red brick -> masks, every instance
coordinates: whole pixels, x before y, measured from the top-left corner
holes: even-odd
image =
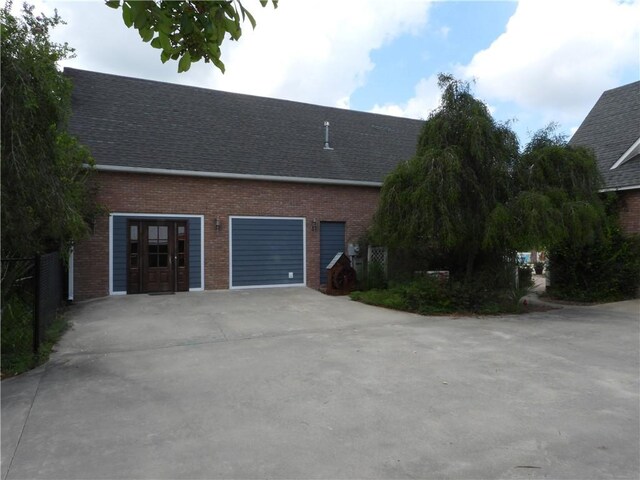
[[[622,228],[626,233],[633,234],[640,234],[640,189],[633,189],[635,190],[620,191],[619,193],[621,202],[620,221]]]
[[[379,187],[338,186],[244,180],[235,180],[125,173],[97,172],[98,202],[111,213],[144,213],[204,215],[205,239],[205,289],[225,289],[229,287],[229,216],[240,215],[298,217],[306,218],[307,285],[312,288],[319,288],[319,221],[346,221],[346,243],[354,242],[365,233],[377,205]],[[89,239],[78,244],[75,251],[75,298],[79,300],[108,295],[109,270],[108,259],[109,242],[108,215],[96,220],[95,232]],[[216,216],[221,219],[222,229],[216,232],[214,225]],[[314,218],[318,223],[318,230],[311,231]]]

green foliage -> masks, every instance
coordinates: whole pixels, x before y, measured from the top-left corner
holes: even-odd
[[[516,136],[510,128],[494,121],[485,104],[473,97],[466,82],[458,81],[449,76],[439,75],[440,85],[443,91],[441,105],[427,120],[420,135],[416,156],[402,163],[386,179],[381,192],[381,199],[374,220],[373,233],[375,240],[392,248],[414,251],[420,257],[446,252],[450,261],[449,270],[464,270],[469,281],[479,254],[486,255],[492,250],[482,245],[487,233],[487,219],[494,209],[509,198],[511,187],[510,172],[518,157],[518,145]],[[498,262],[501,257],[499,253],[494,256]]]
[[[192,63],[203,60],[207,63],[211,62],[224,73],[225,67],[220,59],[221,53],[220,47],[227,36],[232,40],[238,40],[242,34],[242,22],[247,18],[252,27],[256,26],[255,19],[239,0],[198,1],[194,0],[182,1],[158,1],[108,0],[105,5],[115,9],[121,8],[123,21],[127,28],[135,28],[139,33],[142,40],[161,50],[161,62],[166,63],[169,59],[178,60],[178,73],[188,71]],[[259,0],[263,7],[268,4],[269,0]],[[277,8],[278,0],[271,0],[272,5]]]
[[[425,277],[403,285],[395,287],[401,292],[408,310],[424,314],[445,313],[453,311],[453,289],[449,286],[443,284],[436,279]]]
[[[374,289],[380,289],[385,288],[387,284],[385,276],[384,267],[381,263],[373,261],[373,262],[368,263],[365,277],[364,281],[365,289],[369,290]]]
[[[416,155],[398,166],[385,180],[378,209],[375,215],[372,235],[375,241],[403,254],[393,254],[392,258],[408,257],[416,259],[413,270],[448,269],[454,280],[460,280],[464,271],[464,282],[471,285],[476,274],[508,268],[516,250],[551,248],[569,240],[576,246],[590,245],[602,236],[605,214],[598,192],[601,183],[594,155],[584,148],[569,146],[564,138],[555,134],[553,124],[537,133],[520,155],[514,132],[508,126],[495,122],[485,105],[470,93],[468,84],[440,74],[440,85],[443,91],[441,105],[427,120],[419,137]]]
[[[456,281],[444,282],[432,277],[421,277],[408,282],[393,285],[387,289],[377,289],[366,291],[353,292],[350,298],[368,304],[427,315],[433,315],[453,313],[467,313],[488,314],[511,313],[520,311],[519,300],[526,293],[526,289],[522,289],[517,292],[502,288],[496,288],[491,282],[487,282],[485,278],[479,278],[471,282],[460,282]]]
[[[408,311],[404,298],[401,292],[396,289],[371,289],[373,290],[361,291],[355,291],[350,294],[351,299],[367,304],[384,307],[396,310],[403,310]]]
[[[1,101],[2,141],[0,146],[2,183],[1,196],[1,258],[32,257],[36,254],[58,249],[64,254],[69,245],[87,235],[88,228],[85,220],[95,212],[88,183],[91,171],[87,166],[93,163],[88,151],[66,132],[66,125],[70,110],[71,83],[57,68],[56,61],[71,57],[74,51],[67,46],[50,42],[49,31],[63,22],[56,13],[52,18],[33,15],[33,8],[25,4],[21,18],[13,17],[10,2],[0,11],[1,27]],[[21,276],[24,265],[19,262],[3,262],[2,275],[2,306],[13,293],[15,280]]]
[[[1,334],[2,372],[10,372],[14,373],[28,369],[33,361],[33,300],[32,296],[14,295],[3,305],[2,311]],[[27,366],[21,367],[24,363]]]
[[[45,339],[41,344],[37,354],[33,354],[33,300],[19,295],[13,295],[5,304],[2,311],[1,336],[1,366],[2,377],[17,375],[33,368],[47,361],[54,346],[69,326],[68,321],[62,316],[57,317],[45,333]]]
[[[588,244],[578,243],[571,238],[555,246],[549,252],[549,269],[551,276],[551,285],[548,291],[553,297],[566,300],[590,302],[616,301],[636,297],[640,286],[640,236],[626,237],[613,222],[604,233],[597,241]]]
[[[598,191],[602,185],[595,158],[588,149],[568,145],[563,137],[555,135],[552,125],[535,134],[523,153],[513,171],[513,194],[506,203],[499,205],[491,214],[485,244],[499,248],[505,246],[522,249],[549,247],[566,241],[571,238],[575,244],[587,244],[592,242],[601,234],[605,213]]]

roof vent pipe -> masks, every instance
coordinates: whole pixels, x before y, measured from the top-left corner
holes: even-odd
[[[329,128],[330,124],[329,121],[324,121],[325,133],[325,138],[324,145],[323,149],[328,150],[332,150],[334,149],[330,147],[329,142]]]

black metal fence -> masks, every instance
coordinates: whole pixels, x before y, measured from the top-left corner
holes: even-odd
[[[57,310],[62,301],[63,288],[62,283],[62,266],[60,256],[58,252],[53,252],[48,254],[37,256],[35,260],[35,282],[36,288],[35,299],[34,332],[34,351],[37,351],[40,344],[45,338],[46,329],[52,324],[56,317]]]
[[[58,251],[30,258],[24,258],[2,259],[2,308],[3,326],[2,330],[3,340],[3,355],[8,354],[7,350],[26,348],[29,343],[34,353],[37,353],[40,345],[45,339],[47,329],[54,321],[63,300],[64,288],[64,269]]]

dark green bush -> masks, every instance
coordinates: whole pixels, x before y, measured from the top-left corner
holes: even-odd
[[[406,307],[406,303],[401,292],[391,289],[372,289],[374,290],[360,291],[355,291],[350,294],[352,299],[364,303],[397,310],[410,310]]]
[[[610,227],[600,240],[587,246],[577,247],[569,241],[552,249],[549,253],[549,269],[551,277],[551,284],[547,291],[553,296],[560,299],[589,302],[616,301],[637,297],[640,284],[640,236],[625,236],[618,227]]]
[[[401,284],[398,288],[401,292],[406,306],[408,310],[423,313],[443,313],[452,311],[451,298],[448,286],[435,278],[426,276],[419,278],[411,282],[405,284]]]
[[[366,290],[377,289],[381,289],[386,288],[387,284],[385,276],[384,268],[382,264],[378,262],[369,262],[367,267],[364,284]]]
[[[28,298],[22,298],[18,295],[14,295],[8,299],[2,310],[1,337],[1,347],[3,355],[14,352],[31,351],[33,347],[32,333],[33,331],[33,300]]]
[[[527,292],[519,289],[515,294],[513,289],[506,289],[498,283],[489,281],[481,275],[472,282],[464,282],[453,280],[442,282],[436,278],[427,276],[417,278],[409,282],[405,282],[393,285],[386,289],[375,289],[363,292],[353,292],[351,298],[364,303],[428,315],[433,314],[442,314],[458,312],[487,314],[508,313],[518,311],[518,299]]]
[[[54,345],[68,327],[68,321],[60,314],[46,330],[44,339],[40,346],[37,355],[33,351],[33,296],[25,295],[13,295],[8,298],[2,309],[1,336],[1,360],[0,364],[2,376],[12,376],[29,370],[47,361]]]
[[[29,369],[33,362],[33,301],[14,294],[6,302],[2,309],[1,338],[1,369],[3,373],[15,373]]]

